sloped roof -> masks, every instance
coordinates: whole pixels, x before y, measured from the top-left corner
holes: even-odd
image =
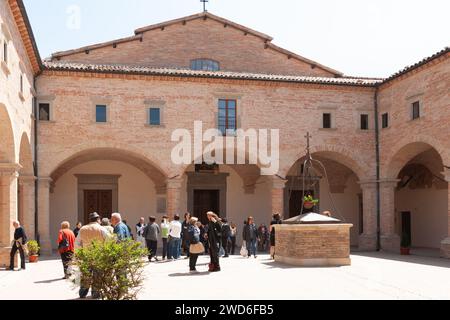
[[[405,74],[418,68],[440,57],[445,55],[450,52],[450,47],[445,47],[445,48],[438,52],[428,57],[427,57],[416,63],[405,67],[401,70],[395,73],[389,77],[384,80],[383,83],[386,83]]]
[[[261,38],[264,40],[271,41],[273,40],[273,38],[263,33],[254,30],[231,21],[221,17],[215,15],[208,12],[204,12],[196,14],[164,22],[143,27],[135,30],[135,35],[140,34],[152,30],[157,29],[171,25],[203,18],[203,19],[208,18],[219,22],[243,31]]]
[[[181,77],[216,78],[228,79],[251,80],[286,82],[291,82],[317,84],[339,85],[360,86],[374,86],[382,82],[382,79],[372,78],[344,77],[323,77],[301,76],[296,76],[269,74],[262,74],[242,72],[212,71],[203,71],[186,69],[164,68],[157,68],[117,64],[95,64],[77,63],[61,61],[44,61],[44,69],[51,71],[91,72],[94,73],[113,73],[120,74],[143,75],[168,76]]]
[[[12,12],[16,25],[20,33],[22,41],[24,45],[35,75],[41,71],[42,67],[42,62],[36,43],[32,29],[27,15],[25,7],[22,0],[8,0],[8,3]]]
[[[251,34],[262,39],[268,47],[278,52],[324,70],[333,74],[338,77],[343,76],[343,73],[323,65],[319,63],[277,46],[272,43],[273,38],[267,35],[218,16],[212,14],[208,12],[203,12],[196,14],[176,19],[144,27],[135,30],[135,35],[133,36],[105,42],[70,50],[57,52],[52,55],[52,59],[57,59],[66,56],[78,53],[105,47],[115,44],[131,41],[140,40],[144,32],[164,28],[171,25],[182,23],[198,19],[211,19],[223,24],[240,30],[245,33]]]

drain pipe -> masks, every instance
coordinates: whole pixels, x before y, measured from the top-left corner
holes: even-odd
[[[38,208],[38,173],[39,175],[38,168],[38,127],[37,129],[38,123],[38,112],[37,97],[33,98],[34,132],[34,174],[36,178],[35,181],[35,217],[35,238],[39,243],[39,234],[38,229],[39,231],[38,225],[39,227]],[[35,82],[36,80],[36,76],[33,82],[34,82],[34,88],[36,93],[36,86]]]
[[[377,217],[376,244],[376,250],[380,252],[381,246],[380,238],[381,214],[380,190],[380,156],[379,133],[379,122],[378,99],[378,85],[375,88],[374,98],[375,120],[375,134],[376,168],[376,213]]]

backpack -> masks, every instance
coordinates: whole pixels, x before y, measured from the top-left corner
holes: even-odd
[[[62,236],[62,240],[59,242],[58,247],[59,250],[64,250],[68,248],[69,248],[69,243],[67,238],[64,232],[62,231],[61,230]]]
[[[200,242],[200,234],[195,232],[195,227],[193,226],[189,226],[187,230],[186,237],[188,239],[185,239],[191,243],[189,244],[196,244]]]

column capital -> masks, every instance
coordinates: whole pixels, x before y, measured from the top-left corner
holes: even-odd
[[[284,189],[286,184],[288,181],[288,180],[281,177],[277,175],[274,175],[270,177],[270,179],[272,184],[272,188],[275,189]]]
[[[53,181],[53,179],[49,177],[38,177],[39,187],[43,187],[50,188],[51,184]]]
[[[393,188],[397,187],[397,185],[400,180],[401,179],[379,179],[380,187],[385,188]]]
[[[444,171],[441,173],[444,175],[444,179],[448,182],[450,183],[450,167],[444,167]]]
[[[181,189],[183,181],[183,179],[179,177],[174,177],[176,178],[170,178],[166,180],[166,185],[167,189]]]
[[[377,180],[375,179],[369,179],[365,180],[362,180],[358,181],[359,186],[360,184],[361,189],[375,189],[377,184]]]
[[[18,174],[19,170],[23,167],[19,164],[15,163],[0,163],[0,176],[11,176],[18,177],[19,173]]]
[[[24,175],[19,175],[19,185],[25,185],[29,186],[34,184],[34,182],[38,179],[34,176]]]
[[[384,179],[378,179],[380,180],[372,179],[362,180],[358,181],[358,184],[360,184],[361,188],[375,188],[377,183],[379,183],[381,188],[387,188],[392,187],[390,188],[395,188],[400,180],[401,179],[391,179],[388,178]]]

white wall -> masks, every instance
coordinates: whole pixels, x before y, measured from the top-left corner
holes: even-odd
[[[72,169],[59,178],[55,185],[54,192],[50,194],[50,213],[51,239],[53,242],[53,247],[56,248],[56,239],[60,224],[64,220],[70,221],[72,227],[76,224],[78,215],[77,180],[74,174],[120,174],[118,190],[118,201],[119,211],[132,228],[138,221],[141,216],[145,217],[147,221],[148,216],[153,215],[160,219],[156,214],[156,194],[154,184],[144,173],[135,167],[122,162],[114,161],[105,161],[92,161],[77,166]]]
[[[448,214],[447,201],[448,190],[444,189],[438,189],[432,188],[430,189],[418,189],[414,190],[408,189],[404,189],[397,191],[395,196],[396,218],[396,225],[398,234],[401,234],[401,211],[411,211],[411,224],[412,246],[428,248],[439,248],[442,240],[447,237]]]

